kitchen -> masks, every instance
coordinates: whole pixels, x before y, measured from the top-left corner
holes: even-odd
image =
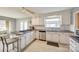
[[[71,46],[72,43],[70,43],[73,39],[70,37],[75,35],[75,30],[76,32],[75,26],[74,13],[79,10],[79,8],[74,8],[70,7],[72,8],[58,7],[60,8],[56,7],[57,8],[53,7],[23,7],[19,8],[19,7],[14,8],[10,7],[9,8],[5,7],[7,8],[0,8],[0,12],[1,10],[0,15],[1,13],[0,20],[1,18],[0,24],[3,24],[0,27],[1,30],[2,28],[1,33],[3,30],[3,32],[7,30],[7,32],[8,32],[10,36],[14,37],[18,36],[19,40],[19,42],[17,45],[17,41],[11,42],[12,45],[9,45],[9,46],[2,41],[0,40],[1,41],[0,44],[1,50],[0,48],[1,53],[2,51],[4,52],[8,51],[6,52],[10,52],[17,51],[22,52],[20,51],[26,52],[24,51],[28,52],[29,51],[34,52],[36,50],[32,51],[31,50],[33,50],[33,47],[35,48],[33,44],[33,46],[30,50],[28,49],[30,46],[31,45],[32,45],[36,40],[38,44],[38,41],[45,42],[46,44],[47,45],[53,47],[53,46],[58,49],[60,48],[61,50],[59,50],[58,51],[61,52],[68,52],[72,50],[75,51],[77,51],[76,48],[74,50]],[[54,52],[58,52],[56,51],[58,50],[49,49],[48,51],[48,49],[44,51],[47,52],[49,51]],[[36,48],[38,52],[41,51],[43,52],[44,50],[39,50],[39,48]],[[63,46],[65,47],[63,48],[68,50],[63,50],[62,49]],[[17,50],[15,46],[19,47],[17,48]],[[35,45],[37,45],[36,43]],[[5,46],[7,45],[7,47]],[[11,51],[10,50],[11,50],[13,51]]]

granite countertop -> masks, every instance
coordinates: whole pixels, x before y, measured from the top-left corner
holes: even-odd
[[[61,32],[70,33],[74,33],[72,31],[66,30],[46,30],[46,32]]]
[[[15,34],[20,35],[22,35],[29,32],[34,31],[32,29],[28,29],[26,30],[20,31],[16,31]]]
[[[54,29],[34,29],[37,31],[43,32],[41,31],[46,32],[61,32],[70,33],[74,33],[72,31],[66,30]]]
[[[79,43],[79,37],[75,36],[71,36],[72,39]]]
[[[46,28],[46,31],[49,32],[61,32],[70,33],[74,33],[68,30],[66,30],[59,28]]]
[[[26,29],[28,30],[18,31],[21,32],[29,32],[34,30],[32,29]]]

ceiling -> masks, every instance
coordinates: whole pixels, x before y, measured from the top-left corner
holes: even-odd
[[[17,7],[0,7],[0,16],[4,16],[14,18],[24,18],[30,16],[28,12],[26,12],[23,10],[21,9],[23,8]]]
[[[68,9],[70,9],[70,7],[28,7],[25,9],[29,9],[29,10],[39,14],[43,14],[53,12],[60,11]]]
[[[67,7],[24,7],[24,9],[21,8],[23,7],[0,7],[0,16],[4,16],[14,18],[24,18],[30,16],[31,16],[31,12],[38,14],[43,14],[53,12],[60,11],[68,9],[71,9]],[[24,10],[25,9],[27,10]]]

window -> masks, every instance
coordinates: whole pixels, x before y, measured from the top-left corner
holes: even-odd
[[[45,27],[49,27],[58,28],[61,26],[61,17],[56,16],[56,17],[49,18],[45,19]]]
[[[20,21],[20,30],[21,30],[25,29],[22,27],[24,26],[22,21],[21,23]]]
[[[28,27],[27,22],[28,21],[21,21],[20,24],[20,30],[27,30],[27,25]]]
[[[0,31],[5,31],[6,29],[6,21],[4,20],[0,20]]]
[[[24,21],[24,30],[27,30],[27,26],[28,26],[26,21],[25,23]]]

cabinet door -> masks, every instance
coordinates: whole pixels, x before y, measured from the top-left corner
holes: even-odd
[[[25,46],[25,36],[23,34],[21,37],[21,48],[22,50]]]
[[[43,17],[40,17],[39,20],[39,25],[44,25],[44,21]]]
[[[60,33],[60,43],[67,44],[69,44],[69,38],[66,34],[65,36],[65,33]]]
[[[35,38],[35,31],[33,31],[32,36],[34,40]]]
[[[46,41],[51,41],[51,37],[50,32],[46,32]]]
[[[58,43],[59,41],[59,35],[55,32],[50,32],[46,33],[46,40],[49,41]]]
[[[76,44],[76,51],[79,52],[79,43],[78,42],[74,43]]]
[[[35,37],[37,38],[35,39],[39,39],[39,31],[36,31]]]
[[[56,32],[52,32],[51,37],[53,42],[54,42],[58,43],[59,41],[59,34]]]
[[[28,45],[31,39],[30,38],[30,32],[26,34],[28,35],[25,37],[27,37],[26,40],[26,45]]]
[[[32,31],[31,34],[31,39],[34,40],[35,38],[35,31]]]
[[[40,21],[39,23],[39,17],[34,17],[32,20],[32,25],[39,25]]]
[[[35,20],[35,18],[32,18],[32,25],[36,25]]]

